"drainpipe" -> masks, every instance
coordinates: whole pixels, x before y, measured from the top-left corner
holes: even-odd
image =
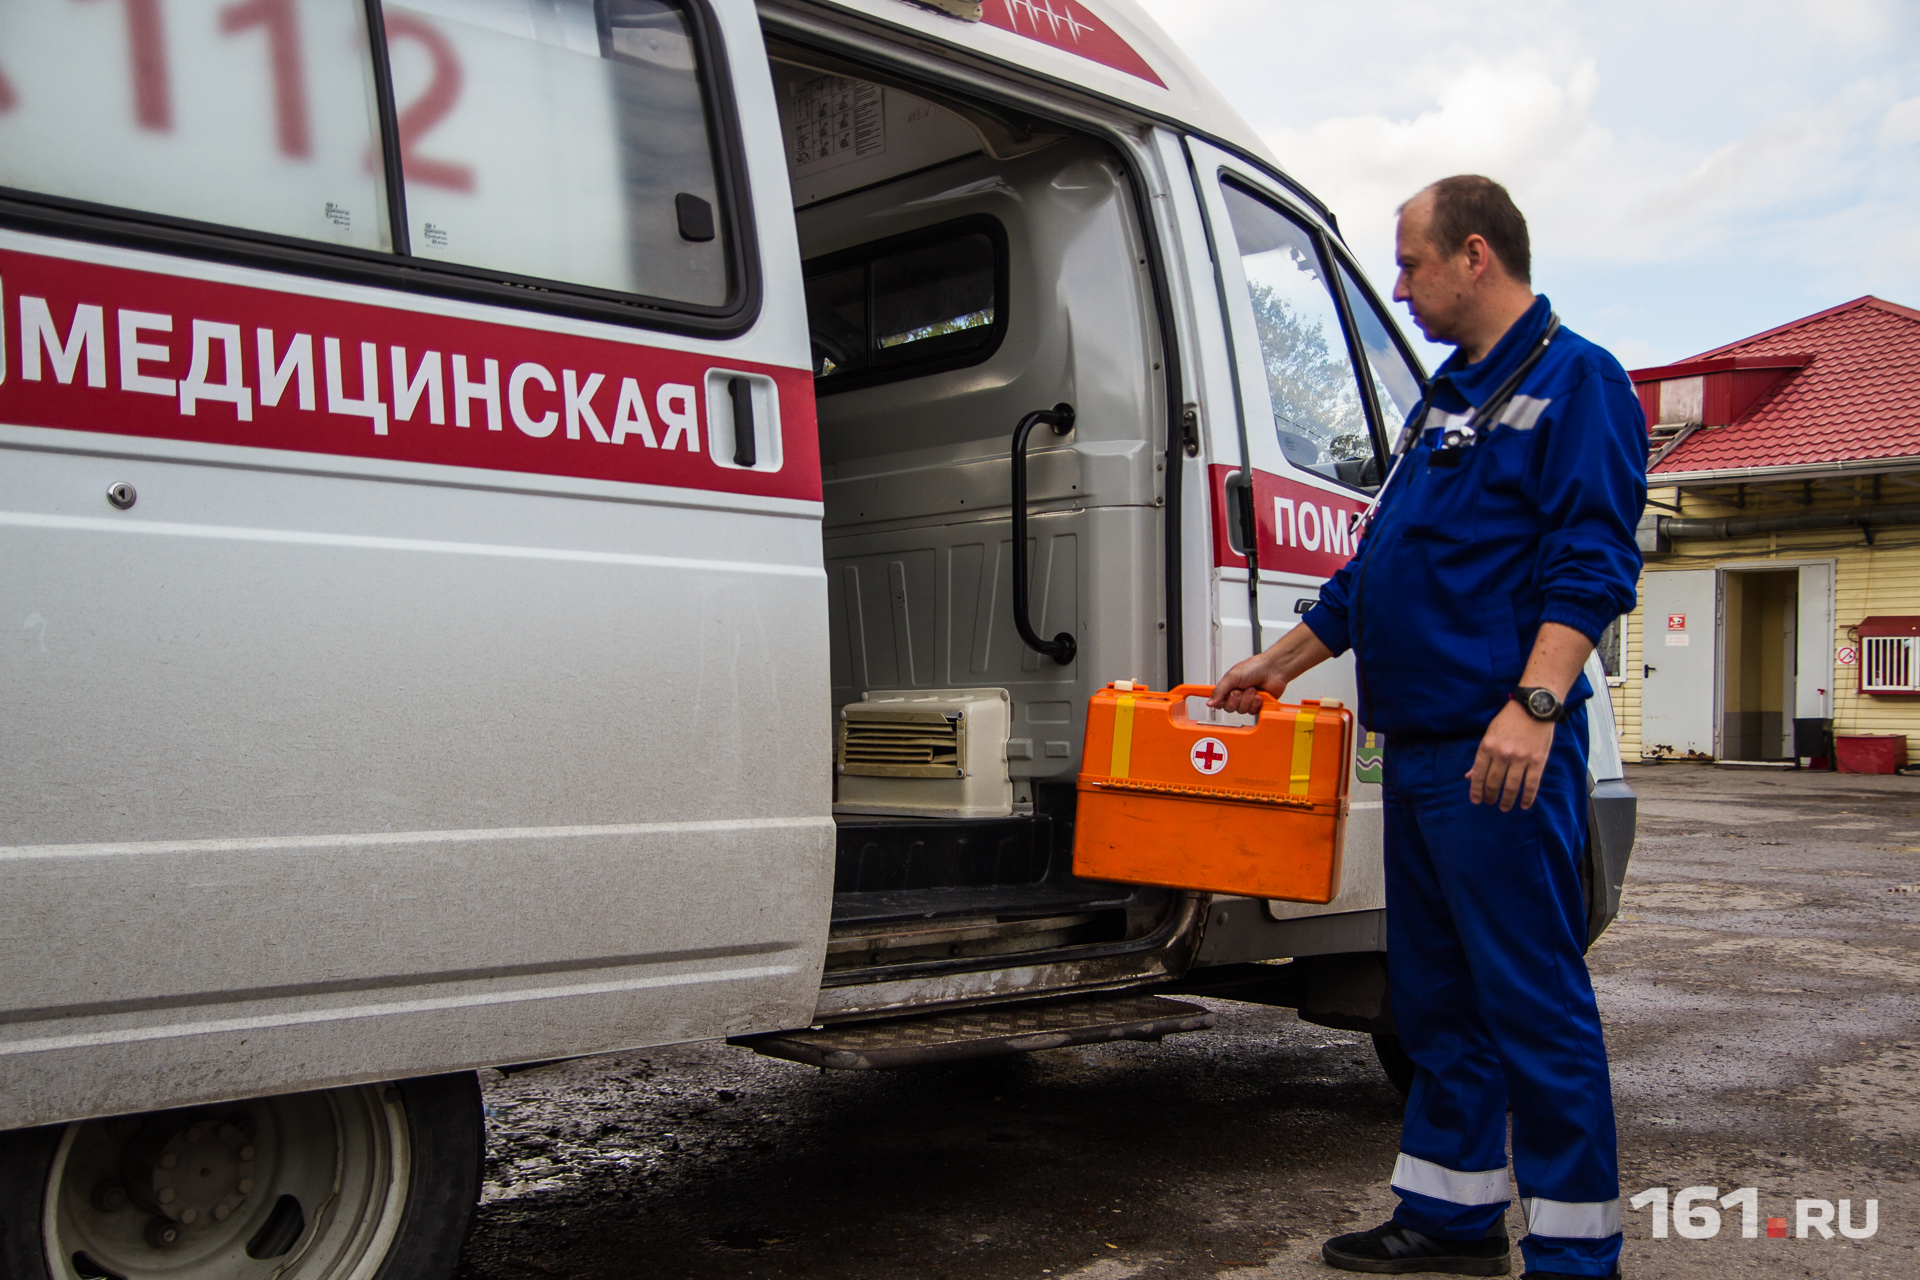
[[[1714,518],[1673,517],[1650,512],[1642,516],[1637,536],[1642,552],[1670,552],[1673,539],[1727,539],[1776,532],[1853,528],[1861,529],[1870,546],[1875,527],[1920,526],[1920,503],[1866,505],[1845,510],[1762,516],[1734,516]]]

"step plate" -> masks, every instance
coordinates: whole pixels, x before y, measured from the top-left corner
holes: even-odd
[[[1215,1015],[1199,1005],[1152,995],[1115,995],[1004,1004],[926,1016],[877,1020],[735,1038],[729,1042],[767,1055],[825,1068],[857,1070],[899,1068],[980,1057],[1126,1039],[1156,1041],[1167,1035],[1213,1027]]]

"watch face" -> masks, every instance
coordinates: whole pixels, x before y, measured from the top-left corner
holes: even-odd
[[[1549,690],[1537,689],[1527,695],[1527,707],[1531,714],[1540,720],[1552,717],[1557,711],[1558,703]]]

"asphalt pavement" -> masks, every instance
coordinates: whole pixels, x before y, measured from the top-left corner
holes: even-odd
[[[1210,1000],[1218,1026],[1151,1045],[1124,1042],[899,1072],[823,1072],[713,1043],[594,1058],[487,1080],[489,1150],[485,1198],[461,1266],[461,1280],[833,1277],[837,1280],[1128,1280],[1132,1277],[1333,1277],[1318,1259],[1321,1239],[1384,1219],[1401,1106],[1364,1036],[1303,1024],[1289,1011]],[[1626,1211],[1626,1277],[1920,1278],[1920,780],[1673,764],[1630,768],[1642,819],[1622,916],[1590,955],[1612,1053],[1625,1195],[1702,1188],[1656,1239],[1657,1195]],[[1743,1236],[1741,1189],[1751,1187],[1755,1236]]]

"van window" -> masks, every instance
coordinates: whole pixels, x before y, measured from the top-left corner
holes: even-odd
[[[1005,328],[1005,236],[991,219],[971,220],[874,244],[807,263],[806,292],[817,386],[824,390],[959,367],[987,358]]]
[[[1372,383],[1390,447],[1423,393],[1422,381],[1393,338],[1389,326],[1391,322],[1382,316],[1344,263],[1339,263],[1338,271],[1363,349],[1363,360]]]
[[[381,173],[377,103],[362,0],[127,0],[123,3],[76,3],[72,0],[7,0],[0,4],[0,187],[371,250],[391,248]]]
[[[729,255],[699,61],[689,13],[675,0],[411,0],[384,8],[398,122],[411,251],[418,258],[702,305],[721,305],[730,296]]]
[[[1375,453],[1368,422],[1325,266],[1307,228],[1268,203],[1230,183],[1221,184],[1249,288],[1277,436],[1284,455],[1295,465],[1346,483],[1358,483]]]

